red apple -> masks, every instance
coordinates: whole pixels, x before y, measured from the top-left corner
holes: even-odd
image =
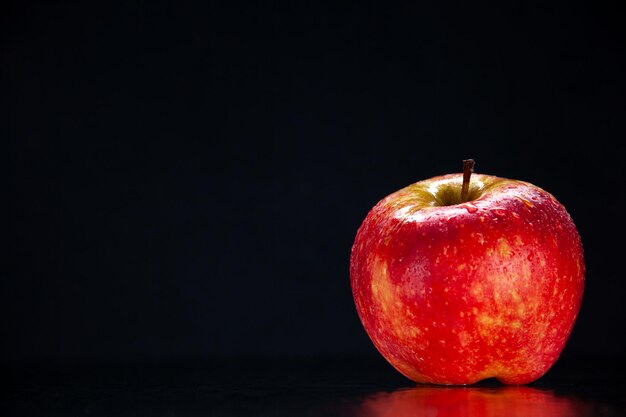
[[[357,311],[367,333],[380,353],[401,373],[416,382],[442,384],[470,384],[492,377],[506,384],[527,384],[541,377],[557,360],[573,328],[581,303],[584,286],[584,262],[581,241],[575,225],[566,210],[551,194],[527,182],[477,174],[471,176],[471,167],[467,166],[464,174],[450,174],[417,182],[384,198],[369,212],[358,231],[352,248],[350,270],[351,284]]]

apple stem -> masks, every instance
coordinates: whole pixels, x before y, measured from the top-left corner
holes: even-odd
[[[462,161],[463,163],[463,181],[461,193],[461,202],[466,202],[468,196],[469,190],[469,186],[471,175],[474,170],[475,161],[472,159],[467,159]]]

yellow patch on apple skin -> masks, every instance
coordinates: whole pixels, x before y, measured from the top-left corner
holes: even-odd
[[[458,334],[459,342],[461,346],[461,347],[465,347],[469,345],[469,344],[472,340],[472,337],[468,332],[464,331],[463,331]]]
[[[412,380],[427,383],[436,383],[439,379],[422,374],[416,369],[415,364],[409,363],[406,359],[408,355],[418,362],[422,360],[419,353],[421,347],[427,349],[429,342],[427,334],[430,330],[429,328],[416,326],[413,321],[414,315],[408,306],[403,303],[401,295],[405,294],[404,289],[391,281],[386,262],[376,257],[371,263],[371,273],[372,277],[371,288],[374,304],[380,309],[381,313],[379,320],[379,337],[377,346],[380,351],[397,370]],[[400,346],[389,341],[396,339],[402,341],[407,341]]]
[[[479,278],[470,285],[469,292],[475,302],[479,303],[483,306],[479,311],[474,313],[474,319],[477,326],[477,335],[485,343],[491,346],[507,346],[507,341],[524,339],[529,326],[536,326],[530,322],[538,306],[529,303],[529,296],[538,290],[532,284],[532,269],[530,260],[519,255],[516,260],[516,269],[502,269],[502,261],[515,255],[508,241],[504,238],[500,238],[494,246],[491,263],[480,269],[477,274]],[[521,237],[514,237],[515,246],[521,245]]]
[[[516,375],[538,375],[545,371],[542,367],[545,361],[532,359],[539,353],[549,355],[556,349],[558,336],[555,329],[549,326],[554,317],[552,314],[536,313],[540,306],[537,296],[543,289],[533,284],[533,269],[530,258],[512,253],[509,243],[501,239],[496,243],[493,262],[487,268],[480,270],[478,276],[482,278],[472,283],[469,289],[474,300],[484,305],[473,318],[476,324],[477,332],[475,336],[488,346],[493,347],[493,355],[491,360],[477,376],[477,380],[493,377],[512,383],[517,382],[510,377]],[[516,269],[502,269],[500,260],[508,256],[516,256]],[[521,349],[515,347],[528,343],[530,334],[546,335],[540,341]],[[559,294],[552,296],[558,300]],[[516,239],[511,241],[518,243]]]
[[[472,287],[473,294],[477,300],[488,303],[483,311],[475,313],[475,319],[480,337],[489,344],[493,344],[496,340],[506,334],[515,334],[523,330],[524,323],[532,316],[537,307],[537,304],[532,305],[527,303],[516,290],[510,290],[504,291],[496,286],[487,286],[484,284],[479,284]],[[480,292],[480,296],[475,295]]]
[[[495,317],[491,315],[487,314],[480,314],[476,316],[476,321],[480,324],[481,328],[487,330],[484,332],[487,336],[491,334],[491,331],[494,326],[502,326],[503,322],[502,318],[497,316]]]
[[[504,238],[500,238],[498,241],[498,250],[500,254],[504,257],[509,257],[512,253],[512,252],[507,240]]]
[[[428,329],[422,329],[412,323],[413,314],[409,308],[402,304],[401,289],[390,280],[387,264],[379,258],[375,258],[371,263],[371,292],[375,306],[380,309],[379,328],[378,348],[387,359],[399,372],[416,381],[433,382],[427,377],[419,373],[412,364],[408,363],[395,344],[391,345],[386,345],[384,341],[390,341],[395,339],[406,340],[405,346],[413,346],[412,340],[425,340],[422,336]]]
[[[372,263],[371,275],[372,273],[371,290],[375,304],[382,311],[382,324],[386,331],[390,332],[402,340],[413,339],[422,334],[422,329],[414,325],[413,320],[413,314],[409,308],[402,302],[402,289],[397,286],[389,279],[387,263],[377,258]]]

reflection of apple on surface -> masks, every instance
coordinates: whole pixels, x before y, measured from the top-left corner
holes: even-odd
[[[385,392],[373,395],[360,404],[354,414],[375,417],[456,417],[460,416],[483,417],[537,417],[541,416],[558,417],[590,417],[595,414],[592,405],[573,398],[557,396],[550,391],[536,389],[529,387],[503,387],[496,389],[470,387],[433,387],[423,386],[410,389],[397,391],[390,393]]]
[[[576,227],[564,207],[549,193],[529,183],[479,174],[471,175],[473,164],[466,164],[464,174],[450,174],[415,183],[384,198],[369,213],[358,231],[352,250],[350,270],[352,290],[359,317],[377,349],[401,373],[416,382],[444,384],[470,384],[493,376],[505,384],[525,384],[540,378],[557,360],[570,334],[580,307],[584,284],[584,264],[582,246]]]

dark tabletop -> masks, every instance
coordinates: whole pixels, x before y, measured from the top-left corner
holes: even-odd
[[[449,387],[416,385],[399,374],[380,358],[352,357],[329,358],[251,359],[231,359],[200,362],[124,363],[55,364],[11,365],[3,370],[10,383],[2,400],[2,416],[44,415],[135,415],[272,416],[500,416],[626,416],[625,383],[619,372],[624,361],[617,358],[563,358],[542,378],[529,386],[509,387],[490,379],[468,387]]]

